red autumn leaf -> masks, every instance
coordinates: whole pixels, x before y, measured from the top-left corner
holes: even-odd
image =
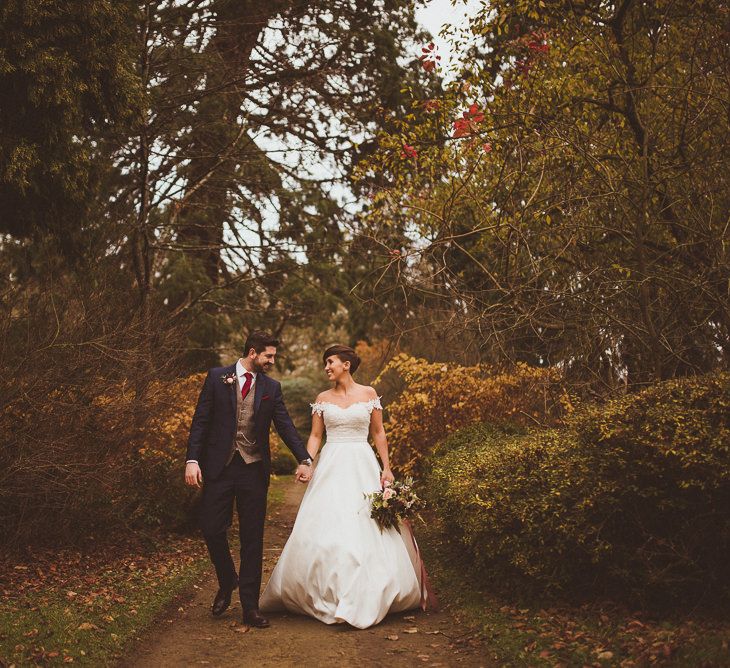
[[[426,72],[430,72],[434,70],[437,64],[441,59],[440,55],[436,55],[436,48],[434,43],[429,43],[428,47],[422,47],[422,54],[419,59],[423,68]]]
[[[407,144],[403,144],[401,155],[402,158],[417,159],[418,153],[416,149],[412,146]]]
[[[491,143],[485,143],[482,147],[485,153],[489,153],[492,151],[492,147]]]
[[[462,137],[469,134],[470,128],[469,122],[463,119],[458,119],[453,123],[454,127],[454,132],[453,137],[457,138]]]
[[[484,120],[484,114],[479,110],[478,105],[475,103],[470,106],[468,111],[463,112],[463,117],[473,122],[480,122]]]
[[[468,110],[462,113],[462,118],[454,121],[454,137],[456,138],[466,136],[474,132],[478,131],[478,124],[484,120],[484,113],[480,111],[477,104],[473,103]]]
[[[528,42],[528,48],[535,52],[542,53],[548,53],[550,48],[548,44],[544,44],[537,42]]]
[[[432,60],[424,60],[422,61],[422,65],[423,69],[427,72],[430,72],[434,70],[436,65],[436,62]]]

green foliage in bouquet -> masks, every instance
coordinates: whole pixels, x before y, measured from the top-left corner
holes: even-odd
[[[509,435],[484,425],[475,425],[443,442],[426,485],[429,501],[443,519],[450,534],[461,540],[473,557],[477,570],[494,582],[523,583],[529,589],[575,595],[597,594],[650,604],[684,601],[730,602],[730,573],[725,565],[730,546],[730,373],[720,373],[689,379],[668,381],[603,405],[588,406],[569,419],[564,429],[549,429],[525,435]]]
[[[425,507],[425,502],[413,491],[413,479],[409,477],[402,481],[397,481],[381,490],[365,495],[371,502],[371,518],[376,521],[381,531],[390,528],[394,528],[400,533],[399,523],[403,520],[409,519]]]

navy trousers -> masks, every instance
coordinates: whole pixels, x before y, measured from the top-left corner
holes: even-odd
[[[227,532],[232,523],[234,501],[236,506],[239,520],[240,552],[240,563],[238,576],[240,600],[244,611],[258,608],[262,575],[263,541],[268,485],[268,477],[265,473],[262,462],[246,464],[237,451],[232,460],[217,479],[209,482],[204,480],[200,514],[200,524],[217,577],[220,588],[230,589],[237,576],[228,541]]]

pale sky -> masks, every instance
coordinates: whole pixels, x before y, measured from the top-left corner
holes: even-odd
[[[458,54],[453,54],[449,42],[438,36],[445,25],[452,25],[459,29],[466,27],[468,17],[472,16],[483,6],[489,4],[484,0],[426,0],[416,11],[416,20],[434,36],[434,41],[442,58],[441,64],[444,70],[448,68],[449,63],[456,63],[453,59]]]

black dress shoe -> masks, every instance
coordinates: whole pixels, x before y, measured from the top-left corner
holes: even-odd
[[[269,620],[261,615],[258,609],[244,611],[243,616],[243,623],[249,626],[257,628],[268,628],[270,625]]]
[[[214,599],[212,606],[212,614],[215,616],[219,616],[230,606],[232,592],[239,586],[237,580],[234,584],[232,589],[219,589]]]

